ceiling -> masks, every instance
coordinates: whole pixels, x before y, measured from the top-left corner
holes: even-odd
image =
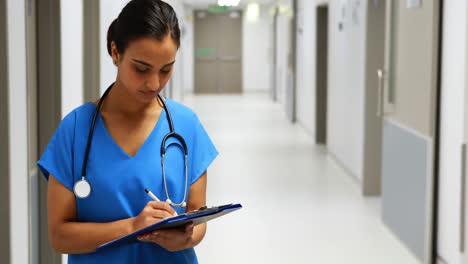
[[[216,4],[217,2],[217,0],[181,0],[186,4],[192,6],[196,8],[206,8],[211,4]],[[241,0],[239,4],[243,5],[247,3],[254,2],[261,4],[270,4],[274,2],[276,2],[276,0]]]

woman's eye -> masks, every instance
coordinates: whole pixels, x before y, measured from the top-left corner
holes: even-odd
[[[148,71],[148,69],[147,68],[135,67],[136,71],[142,73],[144,73]]]
[[[161,70],[160,72],[163,74],[167,74],[172,70],[168,69],[170,70]]]

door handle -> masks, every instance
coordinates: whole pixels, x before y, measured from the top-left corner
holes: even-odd
[[[383,88],[384,74],[384,70],[380,69],[378,69],[377,72],[378,81],[377,94],[378,98],[377,105],[377,115],[378,117],[382,117],[383,113]]]
[[[465,249],[465,228],[466,210],[465,206],[466,202],[466,185],[465,187],[466,181],[466,150],[467,146],[466,143],[462,143],[461,156],[461,191],[460,200],[461,198],[460,207],[460,234],[459,249],[461,253],[464,253]]]

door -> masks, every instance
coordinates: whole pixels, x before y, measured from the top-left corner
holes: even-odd
[[[242,93],[242,17],[242,13],[239,11],[234,11],[230,13],[222,15],[217,15],[218,27],[218,46],[217,51],[218,73],[218,91],[221,93]]]
[[[9,130],[8,107],[8,92],[6,87],[8,87],[7,76],[7,59],[7,46],[6,31],[7,27],[6,6],[6,0],[0,0],[0,59],[0,85],[0,147],[0,173],[0,198],[0,216],[10,216],[10,194],[9,190],[10,183],[9,179],[10,175],[9,163],[10,165],[9,154]],[[9,217],[0,217],[0,263],[10,263],[11,259],[10,246],[10,221]]]
[[[433,263],[434,191],[434,184],[437,168],[437,133],[439,74],[439,0],[425,1],[386,1],[386,36],[384,69],[380,72],[384,80],[380,113],[383,119],[382,134],[382,207],[383,221],[415,255],[425,264]]]
[[[242,93],[242,15],[241,11],[231,11],[227,13],[219,14],[212,13],[205,11],[195,11],[195,31],[194,35],[195,39],[195,93]]]
[[[195,11],[195,23],[194,27],[195,47],[195,92],[198,93],[218,93],[218,79],[213,75],[217,75],[217,27],[216,16],[212,15],[205,11]]]
[[[364,159],[363,170],[362,191],[365,196],[377,196],[381,195],[381,170],[382,136],[382,114],[380,113],[382,101],[381,96],[383,81],[383,77],[382,70],[384,65],[385,43],[385,5],[384,1],[376,1],[369,4],[367,9],[366,50],[366,65],[365,88],[365,126],[364,149]]]
[[[328,64],[328,5],[327,5],[317,7],[317,15],[316,19],[317,23],[316,40],[316,61],[317,59],[316,68],[316,144],[326,144],[327,126],[327,86]]]

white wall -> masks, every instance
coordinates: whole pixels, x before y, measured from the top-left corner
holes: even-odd
[[[278,1],[279,9],[275,27],[276,27],[276,64],[274,80],[275,81],[276,97],[278,102],[284,105],[285,109],[287,113],[288,102],[288,89],[292,89],[289,82],[292,72],[289,66],[291,50],[291,40],[292,6],[292,1],[285,0],[283,1]]]
[[[362,179],[363,169],[364,142],[365,62],[366,13],[367,7],[367,1],[361,0],[339,0],[335,1],[321,0],[298,0],[298,24],[301,31],[297,38],[296,84],[297,120],[310,134],[315,135],[316,79],[316,6],[329,3],[328,68],[328,77],[327,142],[329,150],[347,170],[359,179]],[[343,21],[344,28],[342,32],[338,31],[338,21]]]
[[[7,0],[7,47],[8,85],[9,132],[10,182],[10,219],[10,248],[11,264],[21,264],[29,262],[29,235],[31,231],[28,222],[29,218],[28,207],[28,169],[27,154],[28,150],[27,145],[27,111],[26,82],[27,78],[26,65],[26,46],[25,23],[25,0]]]
[[[361,0],[348,1],[342,0],[340,1],[330,1],[329,12],[329,58],[328,91],[327,143],[329,150],[349,172],[359,179],[362,179],[363,168],[364,138],[364,115],[365,95],[364,91],[365,75],[365,57],[366,17],[367,1]],[[338,30],[338,21],[343,21],[343,32]],[[354,15],[351,7],[359,2],[354,11]]]
[[[186,40],[186,36],[181,37],[181,46],[178,52],[175,65],[174,66],[173,74],[171,80],[171,84],[170,89],[172,89],[172,99],[179,101],[183,100],[184,86],[184,77],[186,73],[184,72],[186,63],[186,61],[189,62],[190,60],[187,56],[190,49],[182,44],[190,43],[190,40]],[[164,0],[172,6],[176,13],[179,21],[180,28],[185,27],[186,21],[185,7],[182,1],[178,0]],[[186,48],[188,48],[187,51],[186,53]],[[193,57],[193,51],[192,54]]]
[[[77,0],[73,1],[65,0],[61,0],[60,6],[61,20],[61,105],[62,118],[74,109],[84,103],[83,78],[84,78],[83,67],[83,0]],[[67,255],[64,254],[62,258],[62,263],[67,264]]]
[[[125,5],[130,0],[100,0],[100,4],[99,8],[100,16],[100,42],[100,88],[101,94],[105,91],[110,84],[115,81],[117,72],[115,65],[112,62],[112,60],[107,51],[107,32],[110,25],[117,17]]]
[[[181,52],[184,59],[183,70],[183,87],[184,91],[192,93],[194,90],[194,23],[193,8],[186,5],[184,9],[185,17],[183,20],[183,25],[185,33],[182,38],[182,43]]]
[[[290,50],[289,43],[288,24],[291,19],[283,15],[278,15],[276,26],[277,30],[276,41],[277,45],[276,60],[276,78],[277,98],[279,103],[286,104],[287,75],[288,71],[288,56]]]
[[[242,56],[243,60],[242,66],[243,74],[243,92],[262,91],[269,91],[271,74],[270,69],[273,59],[271,55],[273,43],[271,43],[272,31],[273,30],[272,25],[273,18],[269,13],[269,6],[265,5],[260,5],[260,10],[259,17],[255,20],[249,19],[247,15],[247,9],[244,10],[243,15],[243,27],[242,25],[243,38],[242,42],[243,48],[243,52]]]
[[[464,118],[464,107],[465,61],[459,58],[465,58],[466,44],[467,5],[466,1],[444,1],[443,23],[442,78],[441,86],[442,91],[441,96],[440,141],[439,182],[438,242],[437,253],[449,264],[461,264],[459,250],[460,228],[461,164],[461,145],[463,140]]]
[[[83,14],[83,0],[77,0],[72,1],[66,0],[61,0],[61,59],[62,81],[62,115],[63,117],[75,108],[83,103],[84,98],[83,95]]]

